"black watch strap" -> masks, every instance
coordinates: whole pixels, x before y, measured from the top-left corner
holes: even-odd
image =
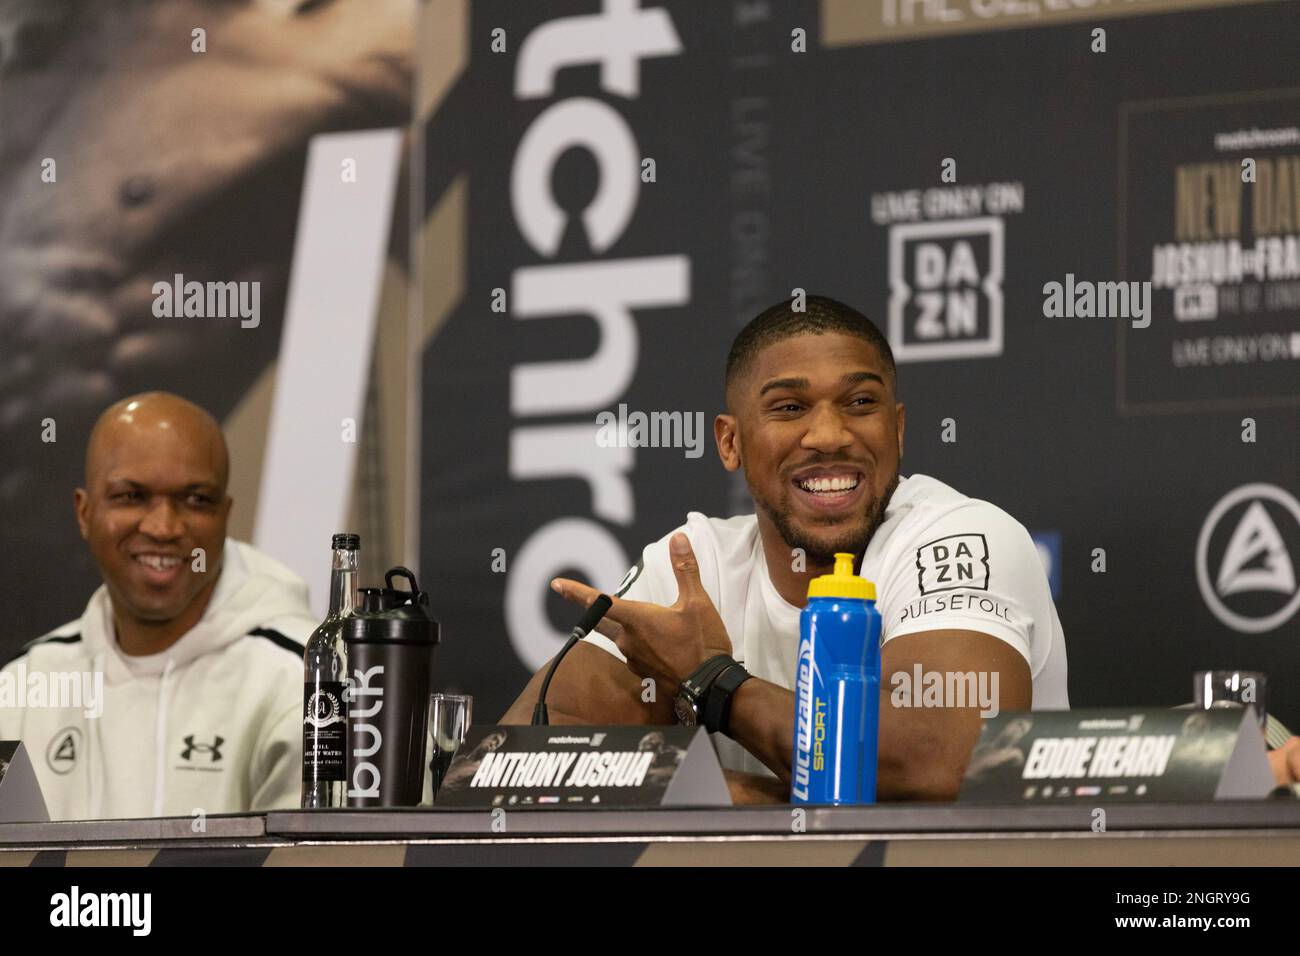
[[[730,714],[735,692],[739,686],[752,676],[741,664],[733,661],[730,665],[716,677],[709,688],[704,703],[702,723],[710,733],[720,732],[730,737]]]
[[[697,713],[703,718],[703,706],[711,686],[718,676],[735,662],[729,655],[721,654],[708,659],[704,662],[682,682],[680,690],[694,701]]]

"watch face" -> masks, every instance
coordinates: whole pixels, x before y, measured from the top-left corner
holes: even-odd
[[[683,725],[690,726],[696,725],[697,721],[697,715],[694,707],[687,697],[679,693],[674,700],[674,709],[678,722]]]

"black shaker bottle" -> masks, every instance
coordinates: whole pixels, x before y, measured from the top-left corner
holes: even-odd
[[[350,681],[348,773],[348,807],[389,807],[419,805],[425,769],[427,724],[434,652],[440,638],[440,628],[429,609],[427,592],[421,591],[413,573],[400,565],[385,573],[385,589],[361,589],[361,606],[348,621],[345,633]],[[409,590],[394,588],[394,578],[406,578]]]

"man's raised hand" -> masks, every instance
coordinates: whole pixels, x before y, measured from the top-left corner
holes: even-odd
[[[614,642],[626,659],[630,669],[641,678],[648,677],[675,692],[677,685],[707,659],[719,654],[732,654],[732,646],[721,618],[700,581],[699,567],[687,536],[679,531],[669,541],[670,559],[678,586],[678,600],[670,607],[613,597],[612,607],[595,629]],[[552,589],[568,600],[587,608],[599,594],[597,590],[574,580],[558,578],[551,582]]]

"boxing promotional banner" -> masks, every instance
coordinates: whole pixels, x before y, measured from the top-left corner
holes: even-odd
[[[497,2],[440,5],[465,17],[421,48],[421,70],[441,84],[420,130],[425,321],[438,327],[424,356],[421,563],[446,633],[439,679],[476,695],[478,712],[492,721],[561,644],[578,613],[546,588],[558,574],[613,588],[647,545],[683,522],[690,509],[721,517],[753,510],[743,478],[721,469],[710,436],[729,341],[759,310],[803,288],[859,307],[890,336],[909,419],[903,473],[923,472],[1006,509],[1035,536],[1069,645],[1071,702],[1079,706],[1179,704],[1190,700],[1194,670],[1246,666],[1271,676],[1270,711],[1300,725],[1297,564],[1300,560],[1297,449],[1300,355],[1293,284],[1297,140],[1292,54],[1300,33],[1297,4],[1109,4],[1093,18],[1079,5],[1056,4],[1028,30],[1011,5],[968,4],[604,3],[573,1],[542,6]],[[918,38],[851,14],[857,8],[939,24],[937,7],[961,12],[963,24]],[[1241,181],[1244,159],[1254,159],[1254,182]]]

